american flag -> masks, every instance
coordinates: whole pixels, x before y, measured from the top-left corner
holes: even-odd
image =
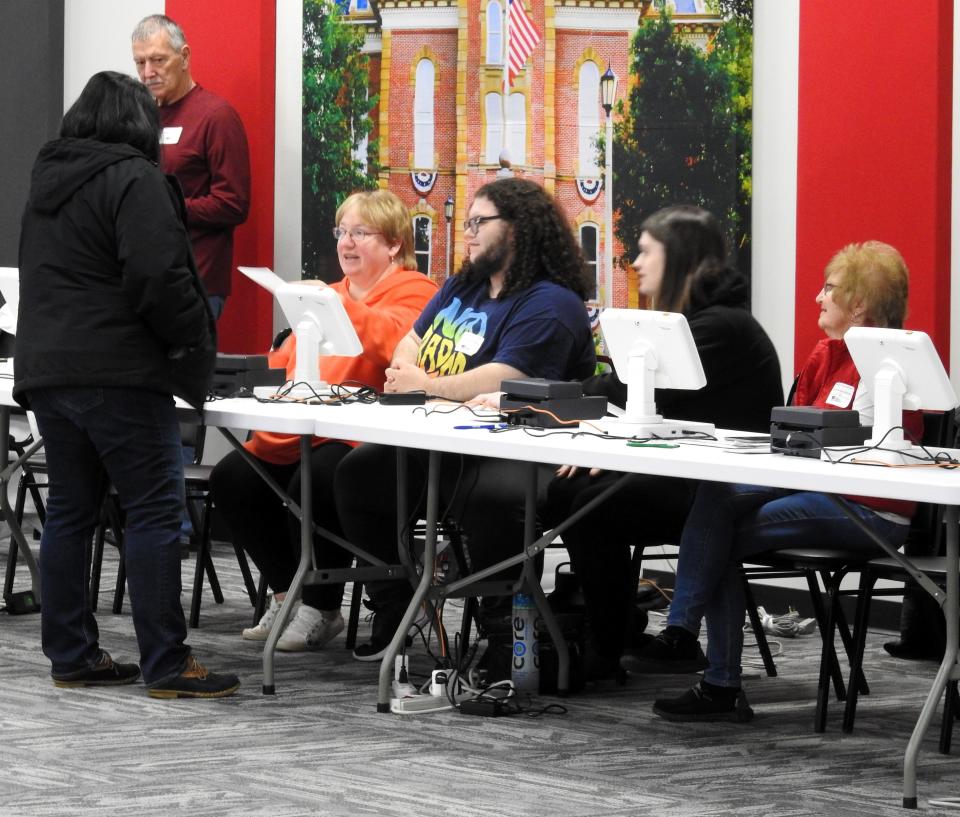
[[[520,72],[528,58],[540,41],[541,35],[528,17],[523,6],[522,0],[510,0],[508,16],[509,45],[508,64],[508,84],[512,86],[514,80]]]

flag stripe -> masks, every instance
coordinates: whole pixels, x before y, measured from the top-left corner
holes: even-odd
[[[508,17],[509,35],[508,81],[511,85],[518,74],[519,74],[530,55],[540,41],[541,35],[527,16],[521,0],[510,0]]]

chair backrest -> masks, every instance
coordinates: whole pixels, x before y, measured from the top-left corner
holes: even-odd
[[[193,455],[192,464],[197,465],[201,463],[204,450],[206,427],[203,423],[198,423],[180,422],[181,442],[184,447],[189,447],[193,449]]]
[[[942,505],[927,503],[919,503],[911,522],[910,530],[905,545],[905,552],[911,556],[936,555],[940,552],[944,539],[944,509]],[[957,418],[957,410],[943,412],[924,412],[923,419],[924,426],[922,444],[933,448],[956,447],[958,431]]]

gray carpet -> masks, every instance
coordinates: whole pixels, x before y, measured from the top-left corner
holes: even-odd
[[[667,723],[650,713],[651,700],[694,683],[691,677],[631,677],[623,688],[608,682],[562,701],[568,714],[490,719],[449,712],[403,717],[375,712],[377,665],[354,662],[339,639],[320,653],[278,655],[275,697],[261,695],[261,656],[257,646],[238,637],[252,616],[231,548],[222,548],[214,555],[227,601],[215,606],[207,590],[199,628],[189,634],[196,655],[212,668],[238,671],[244,685],[236,697],[214,701],[153,701],[140,684],[115,689],[61,690],[53,687],[39,644],[39,616],[0,616],[0,817],[71,815],[363,815],[497,817],[508,815],[559,817],[671,815],[900,815],[902,753],[934,671],[933,664],[893,661],[880,648],[889,633],[870,634],[866,666],[873,694],[861,700],[855,733],[845,736],[839,730],[840,705],[833,700],[827,734],[812,732],[819,640],[814,636],[784,641],[777,679],[752,671],[746,686],[757,717],[750,725],[688,725]],[[934,728],[925,741],[919,771],[921,809],[927,814],[960,814],[955,810],[929,808],[929,797],[960,797],[960,727],[953,756],[938,755]],[[99,616],[102,645],[123,661],[137,658],[128,604],[121,615],[111,615],[106,591]],[[412,671],[423,678],[432,668],[422,647],[413,649]],[[116,556],[111,551],[104,569],[104,588],[111,588]],[[184,586],[192,582],[193,561],[184,562]],[[449,621],[459,620],[459,610],[447,609]]]

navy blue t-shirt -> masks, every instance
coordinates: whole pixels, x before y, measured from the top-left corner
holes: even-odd
[[[595,353],[587,311],[582,300],[571,290],[549,281],[538,281],[529,288],[500,299],[490,298],[488,281],[466,284],[458,275],[448,279],[427,305],[414,325],[414,330],[421,339],[416,364],[428,374],[455,375],[491,362],[502,363],[514,367],[528,377],[539,377],[556,380],[580,380],[591,375],[595,368]]]

